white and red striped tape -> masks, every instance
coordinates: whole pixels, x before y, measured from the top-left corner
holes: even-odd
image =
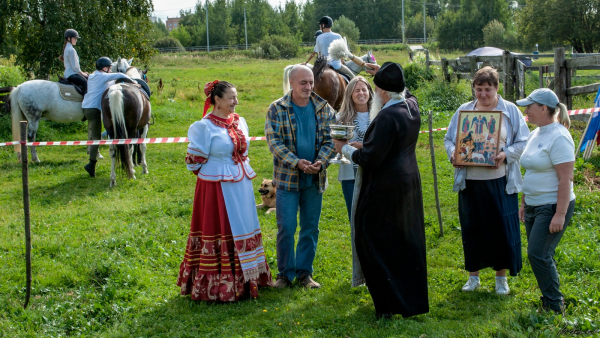
[[[160,143],[164,144],[171,143],[185,143],[189,142],[187,137],[167,137],[165,138],[126,139],[108,140],[82,141],[61,141],[39,142],[26,142],[27,146],[62,146],[85,145],[99,145],[122,144],[137,144]],[[600,111],[600,108],[591,108],[587,109],[581,109],[568,111],[569,115],[575,115],[591,113]],[[21,141],[0,143],[0,147],[5,146],[17,145],[21,144]],[[249,141],[262,141],[266,140],[266,137],[249,137]],[[431,131],[441,131],[449,129],[447,128],[436,128]],[[429,130],[424,130],[419,133],[429,133]],[[528,121],[527,117],[524,118]]]
[[[189,142],[187,137],[170,137],[166,138],[146,138],[105,140],[83,141],[60,141],[38,142],[27,142],[26,146],[77,146],[100,145],[123,144],[152,144],[157,143],[161,144],[174,143],[185,143]],[[10,142],[0,143],[0,147],[5,146],[17,145],[21,144],[21,141]],[[266,137],[249,137],[249,141],[262,141],[266,140]],[[433,131],[447,130],[447,128],[436,128],[438,129],[433,129]],[[420,131],[420,133],[427,133],[430,131],[426,130],[424,131]]]

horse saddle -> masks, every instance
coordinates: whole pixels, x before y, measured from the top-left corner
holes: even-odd
[[[141,86],[140,90],[149,101],[151,94],[151,93],[150,89],[148,85],[144,80],[140,79],[133,79],[135,82]],[[124,78],[122,78],[115,81],[116,84],[121,83],[134,83],[129,80],[130,79]]]
[[[67,101],[82,102],[84,97],[82,89],[78,86],[70,82],[64,78],[59,76],[59,80],[57,83],[61,97]]]
[[[336,72],[340,75],[342,76],[342,77],[346,82],[347,85],[350,81],[350,78],[344,73],[340,72],[340,71],[333,68],[334,67],[329,66],[330,69]]]

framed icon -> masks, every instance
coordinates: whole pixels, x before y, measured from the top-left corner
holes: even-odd
[[[455,165],[466,166],[495,166],[494,157],[499,153],[500,129],[502,125],[503,111],[470,111],[464,110],[459,112],[458,121],[457,136],[455,144]]]

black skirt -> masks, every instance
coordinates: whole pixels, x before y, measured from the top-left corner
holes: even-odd
[[[459,192],[459,215],[460,219],[466,270],[470,272],[478,271],[485,268],[490,267],[496,271],[509,268],[511,276],[516,276],[522,268],[522,261],[520,227],[518,216],[518,193],[507,194],[505,190],[506,184],[506,176],[491,180],[466,180],[466,188]]]

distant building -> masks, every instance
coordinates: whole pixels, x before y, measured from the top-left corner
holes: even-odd
[[[150,21],[153,23],[157,23],[158,19],[157,17],[153,16],[151,18],[150,16]]]
[[[167,16],[166,27],[169,32],[174,29],[178,27],[178,22],[182,19],[180,18],[168,18]]]

